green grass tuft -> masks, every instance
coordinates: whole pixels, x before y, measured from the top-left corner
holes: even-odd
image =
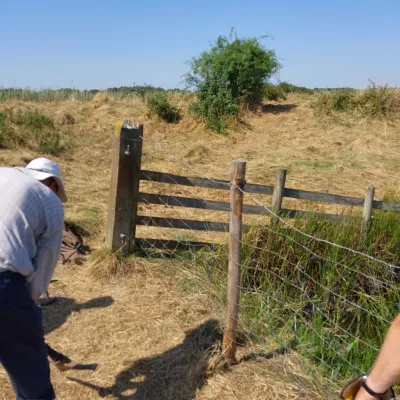
[[[330,379],[341,382],[369,370],[381,345],[390,322],[398,313],[397,305],[400,300],[400,269],[394,268],[342,249],[306,237],[281,223],[272,230],[268,227],[254,229],[243,237],[242,260],[240,328],[250,332],[260,341],[274,341],[279,344],[292,340],[296,343],[295,350],[322,368]],[[334,222],[320,219],[294,220],[293,224],[307,234],[358,250],[396,266],[400,263],[400,214],[376,212],[368,236],[362,236],[360,218]],[[218,291],[221,302],[226,300],[228,246],[223,246],[215,252],[201,252],[191,256],[202,272],[202,279],[207,281]],[[309,248],[312,253],[306,251],[302,246]]]
[[[160,92],[155,92],[151,94],[147,97],[147,103],[150,111],[165,121],[169,123],[178,123],[181,118],[181,113],[179,109],[175,106],[171,104],[166,93],[159,91]]]
[[[335,113],[349,113],[356,116],[375,119],[392,120],[396,119],[400,117],[400,89],[387,86],[388,85],[378,86],[373,84],[363,90],[344,89],[319,92],[317,98],[313,104],[313,107],[317,114],[326,115],[332,115]]]
[[[53,118],[47,116],[36,110],[24,109],[16,109],[8,108],[0,112],[0,147],[6,148],[25,147],[43,154],[58,155],[71,148],[71,143],[67,132],[63,132],[57,127]]]

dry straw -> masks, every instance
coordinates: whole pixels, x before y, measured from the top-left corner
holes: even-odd
[[[78,362],[99,362],[97,372],[75,371],[63,375],[53,368],[51,373],[60,400],[99,399],[105,395],[111,399],[155,400],[262,399],[326,399],[335,398],[326,382],[317,380],[294,353],[246,361],[230,369],[221,368],[219,357],[220,329],[213,320],[223,321],[224,314],[212,291],[182,270],[191,263],[178,264],[183,273],[176,276],[170,260],[123,259],[101,250],[82,266],[59,267],[56,274],[61,279],[50,288],[50,294],[59,300],[48,308],[43,309],[49,344]],[[186,111],[187,99],[175,93],[170,95],[170,100],[183,110],[183,119],[177,124],[169,125],[150,115],[143,99],[139,97],[121,100],[101,93],[91,100],[82,101],[76,98],[65,101],[33,102],[10,100],[0,104],[0,109],[26,107],[51,116],[61,125],[67,120],[74,144],[70,152],[54,158],[61,164],[70,202],[66,204],[66,217],[82,229],[85,242],[93,248],[101,248],[106,217],[110,172],[113,129],[115,122],[128,119],[145,123],[143,169],[187,175],[187,168],[171,161],[166,152],[186,162],[195,162],[202,174],[218,179],[229,179],[231,159],[241,157],[248,159],[247,181],[272,185],[274,172],[280,167],[289,168],[287,186],[301,189],[360,196],[369,184],[376,184],[378,199],[389,189],[398,187],[400,172],[398,165],[400,125],[396,122],[357,120],[345,115],[340,121],[315,119],[311,104],[313,100],[301,96],[289,95],[284,106],[273,102],[263,112],[248,114],[245,119],[247,126],[224,136],[204,132],[204,126]],[[39,154],[22,148],[17,151],[4,149],[0,151],[0,165],[22,165]],[[142,204],[140,213],[185,218],[193,217],[193,210],[182,211]],[[174,195],[195,196],[225,201],[228,193],[215,191],[194,192],[187,188],[169,188],[162,189]],[[12,398],[12,392],[5,373],[0,370],[0,400]],[[239,351],[241,355],[260,351],[264,354],[276,349],[247,345]],[[167,229],[150,232],[172,238],[174,233]],[[210,215],[204,214],[198,218],[210,219]],[[306,206],[301,202],[294,205],[299,208]],[[82,382],[71,381],[69,377]]]

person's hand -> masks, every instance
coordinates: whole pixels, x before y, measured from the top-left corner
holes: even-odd
[[[343,389],[341,394],[341,398],[345,400],[376,400],[377,398],[368,393],[368,391],[362,386],[365,378],[361,377],[348,383]],[[382,400],[391,400],[395,399],[394,393],[392,388],[390,388],[379,398]],[[372,388],[369,386],[371,390],[376,390],[375,385]]]

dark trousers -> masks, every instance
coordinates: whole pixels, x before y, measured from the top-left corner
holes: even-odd
[[[24,277],[16,273],[6,271],[0,273],[0,361],[9,376],[18,400],[52,400],[56,398],[50,379],[50,372],[46,346],[44,340],[41,310],[31,298]]]

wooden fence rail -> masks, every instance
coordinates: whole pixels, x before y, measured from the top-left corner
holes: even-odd
[[[230,203],[211,200],[206,200],[195,198],[191,198],[176,196],[162,195],[146,193],[139,193],[138,202],[146,204],[165,205],[179,207],[202,209],[208,210],[230,212]],[[320,218],[324,218],[332,220],[351,218],[351,217],[341,215],[320,213],[308,211],[288,209],[281,209],[280,214],[286,218],[309,218],[313,217]],[[268,216],[271,213],[265,207],[252,205],[243,205],[243,214],[258,215]]]
[[[141,180],[163,183],[208,188],[213,189],[230,190],[230,182],[227,181],[196,177],[188,177],[166,173],[143,170],[141,172]],[[329,203],[350,206],[363,207],[365,199],[340,195],[323,193],[287,188],[283,188],[283,197],[316,202]],[[273,195],[274,190],[274,186],[246,183],[244,190],[247,193],[269,195]],[[385,211],[400,212],[400,203],[396,203],[373,200],[373,209]]]
[[[242,248],[242,232],[251,228],[242,224],[242,214],[271,215],[271,224],[277,224],[280,218],[308,218],[313,217],[330,219],[357,218],[343,215],[316,213],[310,211],[286,209],[282,208],[283,198],[289,198],[349,206],[364,207],[361,222],[364,233],[368,232],[374,209],[384,211],[400,212],[400,203],[392,203],[374,200],[375,187],[371,186],[367,189],[365,198],[360,198],[285,188],[286,170],[281,169],[277,173],[275,186],[245,183],[246,162],[234,160],[231,175],[231,181],[217,180],[201,177],[188,177],[167,173],[151,171],[141,169],[143,126],[131,124],[130,120],[116,126],[112,164],[112,172],[106,233],[106,245],[115,251],[121,250],[126,253],[142,249],[158,249],[174,251],[181,250],[195,250],[207,247],[216,248],[218,244],[203,242],[170,240],[151,238],[136,238],[136,226],[144,226],[201,231],[229,232],[228,302],[226,327],[224,337],[224,354],[229,362],[235,363],[236,337],[240,297],[241,256]],[[230,212],[230,222],[205,221],[138,215],[138,203],[209,210],[223,212]],[[230,202],[140,192],[140,181],[148,181],[176,185],[180,185],[230,191]],[[261,205],[243,205],[246,194],[259,194],[272,196],[272,206],[267,208]]]
[[[212,179],[204,177],[189,177],[168,173],[145,170],[141,169],[141,162],[143,131],[143,126],[132,124],[129,120],[117,126],[114,138],[114,148],[112,166],[112,176],[109,201],[109,211],[106,234],[106,244],[114,250],[123,248],[124,252],[129,252],[139,247],[145,247],[176,249],[197,246],[192,243],[187,246],[179,242],[167,241],[168,245],[159,239],[136,239],[136,226],[150,226],[154,227],[203,231],[229,232],[229,224],[222,222],[157,217],[137,215],[138,203],[161,205],[225,212],[230,212],[232,207],[229,202],[201,199],[202,198],[163,195],[141,192],[139,188],[140,181],[148,181],[165,184],[190,186],[227,191],[232,189],[230,181]],[[255,194],[272,196],[272,206],[268,207],[275,214],[285,218],[323,218],[334,220],[356,217],[333,214],[317,213],[312,211],[288,209],[282,208],[283,199],[288,198],[357,207],[363,207],[363,220],[364,231],[368,231],[373,210],[400,212],[400,203],[392,203],[374,200],[374,188],[370,187],[366,193],[366,198],[360,198],[301,190],[285,187],[286,170],[278,170],[275,186],[250,183],[245,183],[243,187],[244,193],[250,195]],[[253,205],[245,204],[242,208],[243,214],[266,216],[270,215],[269,209],[261,205]],[[277,222],[278,218],[271,214],[271,222]],[[245,226],[245,231],[250,228]]]

